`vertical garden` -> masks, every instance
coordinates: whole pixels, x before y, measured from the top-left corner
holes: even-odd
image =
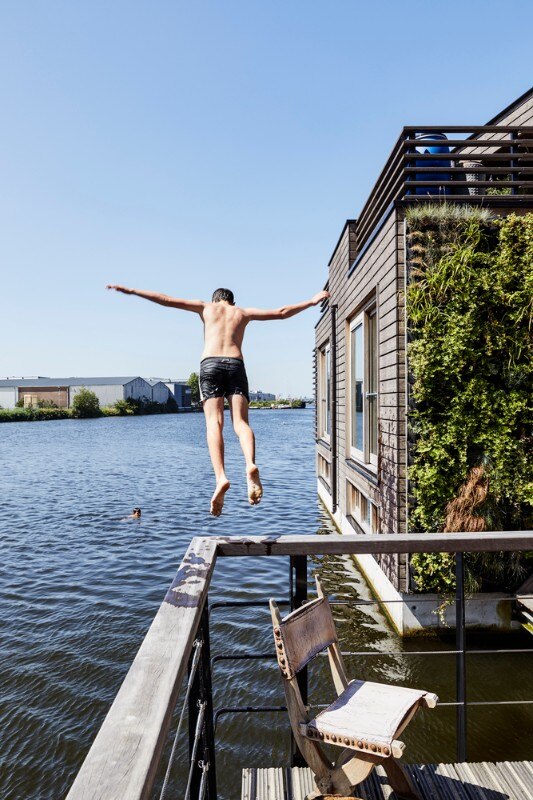
[[[444,205],[416,207],[407,213],[407,255],[408,271],[406,293],[409,402],[408,417],[409,464],[409,529],[415,531],[469,531],[512,530],[531,528],[533,495],[531,405],[533,382],[532,336],[533,330],[533,213],[494,219],[486,210]],[[533,567],[532,554],[470,554],[467,559],[467,576],[471,590],[513,589]],[[454,587],[454,556],[443,554],[417,554],[412,561],[414,582],[421,591],[448,591]]]

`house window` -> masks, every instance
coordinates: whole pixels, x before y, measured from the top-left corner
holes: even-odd
[[[366,309],[351,321],[349,331],[350,365],[349,416],[349,445],[350,455],[359,460],[377,467],[378,395],[378,364],[377,319],[375,306]]]
[[[379,533],[379,515],[377,506],[357,488],[353,484],[347,481],[347,512],[349,517],[356,521],[365,532],[372,533]]]
[[[330,482],[330,464],[324,457],[319,454],[318,457],[318,474],[329,486]]]
[[[318,386],[319,408],[318,431],[319,437],[328,441],[330,440],[331,426],[331,352],[329,343],[318,351]]]

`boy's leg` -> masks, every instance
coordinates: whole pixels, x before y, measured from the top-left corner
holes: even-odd
[[[243,395],[235,394],[229,397],[230,410],[234,429],[239,439],[246,463],[247,478],[248,484],[248,495],[250,504],[255,505],[259,503],[263,494],[263,489],[260,481],[258,468],[255,462],[255,436],[248,422],[248,400]]]
[[[219,516],[222,511],[225,493],[231,487],[225,472],[224,461],[224,444],[223,435],[224,413],[224,397],[206,399],[203,405],[206,424],[207,442],[216,480],[216,487],[211,502],[210,513],[214,516]]]

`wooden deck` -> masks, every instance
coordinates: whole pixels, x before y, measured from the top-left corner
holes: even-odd
[[[527,800],[533,797],[533,762],[523,762],[473,763],[426,765],[407,765],[408,770],[415,781],[424,800]],[[311,770],[299,768],[243,769],[241,800],[305,800],[306,794],[314,788]],[[397,800],[388,784],[383,768],[377,767],[368,780],[362,783],[358,791],[361,800]]]

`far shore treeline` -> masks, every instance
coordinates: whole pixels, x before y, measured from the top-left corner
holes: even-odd
[[[101,407],[97,395],[89,389],[82,389],[75,395],[71,408],[61,408],[50,401],[40,400],[28,407],[24,407],[23,401],[19,401],[14,409],[0,409],[0,422],[46,421],[50,420],[90,418],[159,414],[201,412],[202,408],[199,401],[198,378],[197,373],[192,373],[188,382],[192,390],[192,408],[180,408],[173,398],[164,403],[160,403],[130,399],[120,400],[111,405]],[[305,408],[305,401],[300,399],[294,400],[279,400],[274,403],[270,401],[253,401],[249,404],[251,408]]]

